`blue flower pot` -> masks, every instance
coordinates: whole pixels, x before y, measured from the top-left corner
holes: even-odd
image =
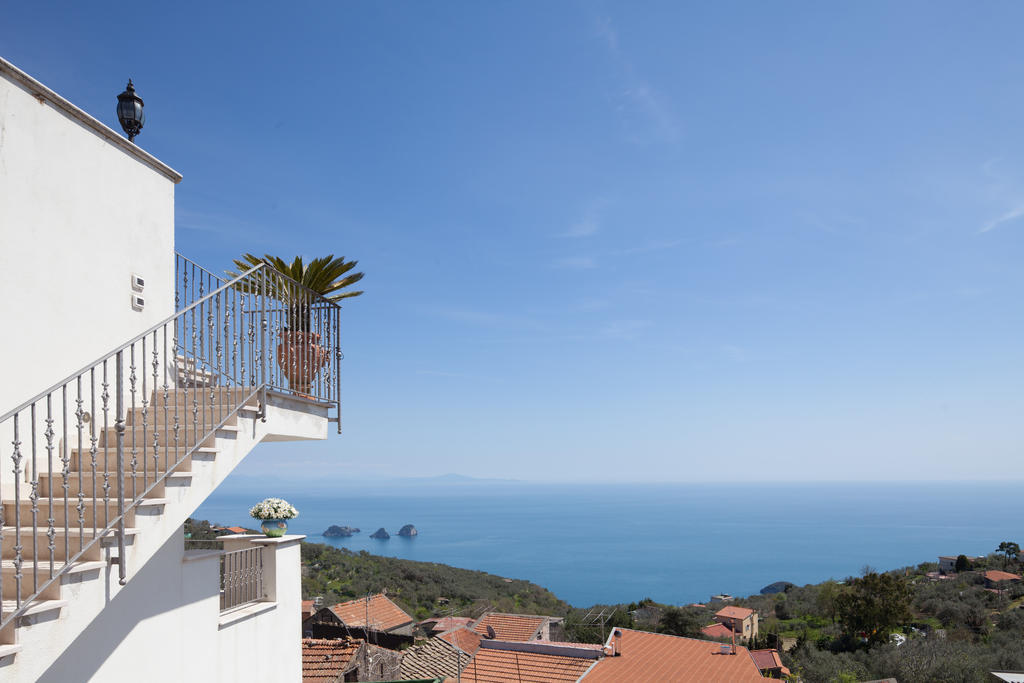
[[[287,530],[287,520],[279,519],[273,520],[261,520],[261,529],[267,537],[280,537],[286,534]]]

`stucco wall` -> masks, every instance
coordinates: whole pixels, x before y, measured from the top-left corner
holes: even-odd
[[[6,332],[0,336],[0,356],[3,360],[4,381],[0,385],[0,414],[5,412],[173,313],[174,179],[154,168],[39,94],[42,89],[34,89],[0,67],[0,251],[0,323]],[[145,308],[141,313],[132,309],[130,279],[133,272],[145,278]]]
[[[299,535],[276,539],[264,545],[264,575],[267,591],[272,600],[221,613],[219,603],[219,561],[217,553],[197,553],[190,558],[184,553],[181,533],[172,536],[149,562],[117,594],[95,620],[82,627],[72,645],[48,665],[37,681],[136,681],[179,683],[183,681],[202,681],[288,683],[301,681],[301,584]]]

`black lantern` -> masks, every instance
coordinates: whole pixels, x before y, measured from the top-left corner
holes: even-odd
[[[131,79],[129,79],[126,90],[117,96],[118,101],[117,112],[120,123],[129,140],[133,141],[134,137],[139,134],[145,122],[145,117],[143,109],[144,105],[143,100],[136,94]]]

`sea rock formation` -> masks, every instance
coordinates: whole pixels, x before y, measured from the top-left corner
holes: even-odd
[[[377,530],[377,531],[370,535],[371,538],[378,539],[382,539],[382,540],[390,538],[390,534],[382,527]]]
[[[768,595],[787,591],[796,586],[792,583],[787,581],[777,581],[761,589],[760,594],[764,595]]]
[[[418,532],[414,525],[410,524],[407,524],[402,527],[398,533],[399,536],[412,537],[418,535]]]
[[[323,532],[322,536],[331,538],[332,537],[349,537],[360,532],[360,528],[351,527],[347,526],[331,525],[327,530]]]

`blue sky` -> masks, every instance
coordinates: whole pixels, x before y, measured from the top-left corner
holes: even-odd
[[[0,24],[0,54],[116,129],[115,98],[130,75],[146,102],[147,126],[136,142],[184,174],[176,195],[177,249],[216,271],[242,251],[313,256],[330,252],[359,260],[367,293],[344,307],[344,435],[323,443],[264,446],[249,458],[239,474],[309,478],[460,474],[537,480],[628,481],[1019,478],[1024,406],[1024,162],[1024,54],[1018,42],[1024,7],[1009,3],[624,3],[292,3],[162,3],[158,5],[10,3]]]

